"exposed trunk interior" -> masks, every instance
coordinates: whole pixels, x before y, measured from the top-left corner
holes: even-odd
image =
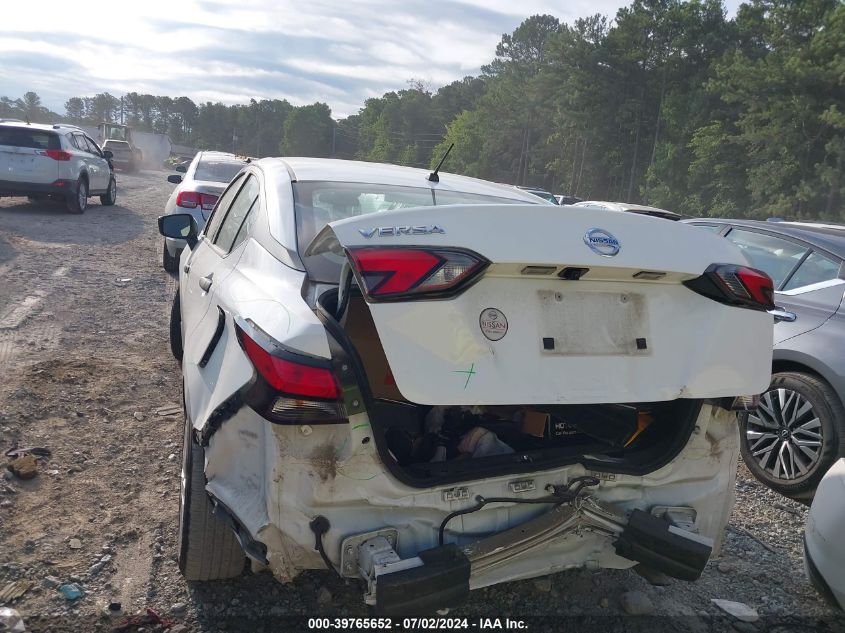
[[[374,439],[386,466],[397,478],[410,485],[421,486],[459,482],[497,475],[531,472],[579,462],[591,470],[610,473],[645,474],[663,466],[676,456],[687,442],[700,410],[702,400],[684,399],[664,402],[575,405],[445,406],[422,405],[407,401],[397,388],[368,306],[353,285],[340,319],[336,321],[338,293],[336,289],[323,293],[318,302],[324,314],[332,323],[330,330],[343,346],[360,361],[358,372],[371,421]]]

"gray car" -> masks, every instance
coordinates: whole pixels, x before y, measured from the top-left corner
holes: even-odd
[[[742,249],[752,266],[765,272],[773,279],[775,289],[773,375],[770,389],[762,395],[759,408],[741,422],[741,449],[744,461],[757,478],[784,495],[803,500],[811,498],[825,473],[845,451],[845,306],[843,302],[845,283],[845,226],[776,221],[698,219],[689,222],[723,235]]]
[[[165,215],[180,213],[190,213],[196,221],[199,229],[203,228],[215,205],[219,196],[232,179],[250,159],[229,153],[213,151],[202,151],[197,154],[186,169],[177,167],[177,171],[184,171],[184,176],[177,174],[168,176],[168,181],[178,185],[173,191],[165,206]],[[177,270],[180,254],[186,244],[184,240],[165,238],[162,253],[162,265],[166,271],[173,272]]]

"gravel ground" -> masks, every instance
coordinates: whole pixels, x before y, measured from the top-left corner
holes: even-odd
[[[119,176],[118,204],[110,209],[93,202],[84,216],[67,215],[59,204],[0,199],[0,450],[13,444],[48,447],[52,452],[32,481],[21,481],[7,474],[0,478],[0,593],[14,581],[26,592],[5,604],[21,612],[30,631],[111,631],[131,615],[151,608],[173,624],[141,626],[144,631],[214,631],[307,630],[306,617],[369,617],[360,586],[323,571],[307,572],[285,587],[265,573],[249,574],[231,582],[186,584],[176,566],[177,517],[182,420],[172,409],[180,403],[180,374],[167,346],[167,320],[175,283],[160,267],[161,243],[154,222],[171,190],[162,171]],[[591,572],[580,570],[478,590],[448,617],[468,618],[469,628],[482,628],[484,618],[524,619],[531,630],[737,630],[742,631],[845,630],[845,621],[824,606],[804,576],[801,539],[807,508],[763,487],[740,465],[736,502],[722,555],[713,560],[696,584],[666,579],[665,586],[654,585],[633,571]],[[760,620],[748,624],[725,614],[710,599],[725,599],[745,603],[760,613]],[[73,583],[83,592],[77,600],[66,600],[57,587]],[[106,615],[108,603],[120,603],[122,615]]]

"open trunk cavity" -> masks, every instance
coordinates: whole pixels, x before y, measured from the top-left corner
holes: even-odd
[[[329,331],[345,350],[357,370],[358,380],[373,429],[373,437],[386,466],[400,481],[416,487],[465,481],[507,474],[524,473],[579,463],[592,470],[611,473],[646,474],[661,467],[673,459],[687,443],[699,413],[702,399],[680,399],[662,402],[571,405],[514,404],[490,406],[436,405],[414,403],[405,399],[397,387],[370,311],[361,296],[353,289],[340,323],[333,316],[337,311],[337,290],[330,290],[319,298],[320,311]]]

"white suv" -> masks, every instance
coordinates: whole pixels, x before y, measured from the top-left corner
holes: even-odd
[[[101,150],[97,144],[78,127],[62,124],[50,125],[5,121],[0,124],[0,196],[20,196],[37,197],[45,195],[64,200],[69,213],[83,213],[87,207],[89,196],[98,195],[103,205],[114,205],[116,198],[116,181],[110,161],[111,152]]]
[[[639,562],[681,579],[695,580],[719,545],[731,510],[739,447],[735,409],[769,386],[772,332],[772,282],[726,240],[693,227],[639,215],[573,207],[564,214],[527,192],[478,180],[387,165],[322,159],[270,158],[247,164],[222,194],[201,236],[190,214],[161,216],[161,234],[188,242],[181,256],[173,333],[182,341],[185,414],[179,564],[188,579],[205,580],[239,575],[246,555],[286,582],[305,569],[322,568],[365,582],[365,600],[386,616],[425,613],[459,602],[472,588],[574,568],[628,568]]]

